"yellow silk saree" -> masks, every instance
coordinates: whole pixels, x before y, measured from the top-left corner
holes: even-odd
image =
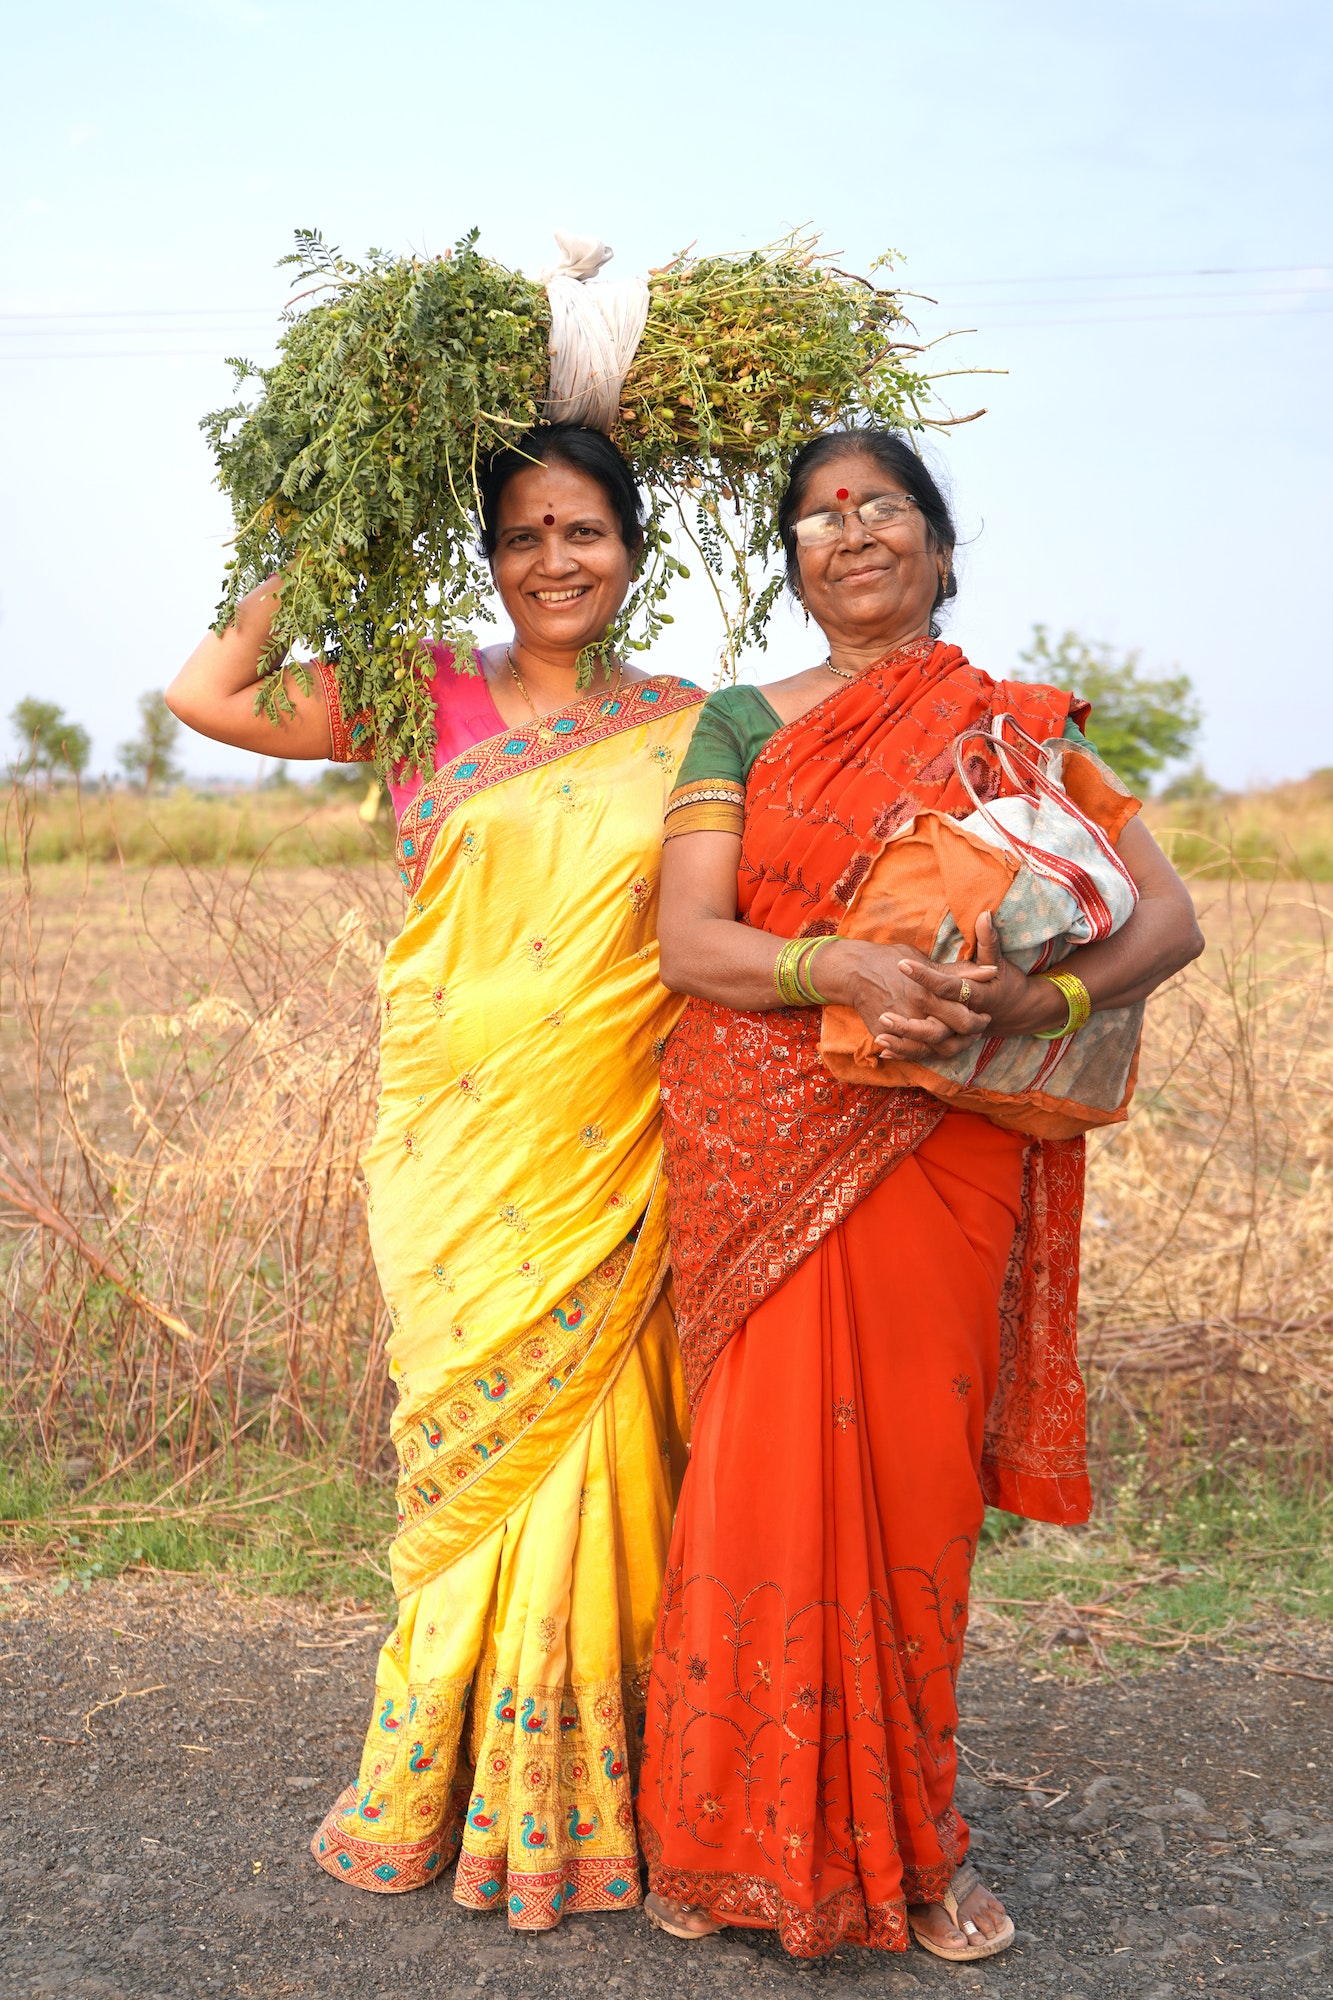
[[[668,1294],[657,1063],[680,1006],[657,979],[656,913],[662,810],[703,696],[688,684],[657,676],[535,727],[481,741],[433,776],[402,815],[398,848],[409,913],[381,974],[382,1090],[376,1135],[365,1159],[372,1242],[391,1321],[390,1368],[400,1397],[391,1430],[399,1464],[399,1531],[391,1553],[399,1622],[382,1653],[361,1771],[314,1836],[314,1855],[332,1875],[369,1890],[396,1892],[424,1885],[459,1855],[454,1896],[473,1908],[507,1907],[513,1926],[548,1929],[565,1911],[627,1907],[640,1899],[632,1794],[655,1619],[685,1447],[685,1403]]]

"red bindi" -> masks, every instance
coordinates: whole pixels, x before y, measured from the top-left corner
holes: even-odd
[[[836,497],[840,501],[849,498],[849,489],[841,488],[837,490]]]
[[[548,513],[543,516],[543,524],[547,526],[555,525],[555,515]]]

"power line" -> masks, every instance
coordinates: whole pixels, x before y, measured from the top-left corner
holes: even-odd
[[[1320,307],[1313,307],[1307,312],[1273,312],[1257,308],[1223,312],[1140,314],[1094,318],[1084,317],[1060,320],[1048,319],[1013,322],[992,321],[979,328],[966,329],[970,333],[983,332],[988,333],[1002,330],[1160,324],[1207,320],[1235,320],[1253,317],[1260,317],[1295,325],[1327,309]]]
[[[1216,312],[1149,314],[1016,321],[991,320],[979,327],[959,328],[953,338],[1003,331],[1164,324],[1197,321],[1220,321],[1259,317],[1297,326],[1317,313],[1322,315],[1326,308],[1313,307],[1303,312],[1268,311],[1261,308]],[[31,353],[0,353],[0,363],[60,362],[79,363],[84,361],[194,358],[220,361],[226,358],[221,348],[187,350],[109,350],[73,352],[49,350]]]
[[[1188,292],[1108,295],[1104,294],[1040,299],[996,299],[986,300],[947,298],[936,302],[937,308],[951,311],[975,309],[1002,310],[1012,306],[1052,306],[1157,304],[1226,302],[1237,299],[1273,299],[1314,297],[1333,292],[1333,285],[1318,285],[1260,289],[1228,293]]]
[[[1191,278],[1243,277],[1333,270],[1333,264],[1318,259],[1278,266],[1225,266],[1175,270],[1108,273],[1064,273],[1039,276],[1010,275],[994,277],[947,278],[935,281],[934,288],[1052,285],[1162,281]],[[214,318],[230,322],[257,317],[269,322],[286,308],[280,303],[269,305],[161,308],[143,307],[93,310],[0,312],[0,326],[13,323],[125,320]]]
[[[73,363],[97,360],[204,358],[214,360],[226,360],[222,348],[191,350],[166,350],[162,349],[140,350],[65,351],[49,350],[26,354],[0,353],[0,363],[11,362],[51,361]]]
[[[1229,302],[1236,299],[1254,298],[1259,300],[1316,297],[1333,289],[1331,285],[1281,287],[1220,294],[1189,292],[1109,295],[1094,294],[1083,297],[1053,297],[1045,299],[991,299],[943,298],[930,302],[935,309],[952,312],[976,310],[995,311],[1017,306],[1066,307],[1084,305],[1109,305]],[[24,325],[9,332],[4,316],[0,316],[0,340],[25,337],[36,332],[38,338],[65,340],[100,337],[111,329],[96,323],[66,331],[54,324],[41,328]],[[223,320],[221,328],[191,326],[189,332],[214,332],[228,329],[237,322]],[[262,314],[264,325],[272,325],[272,315]],[[96,315],[70,316],[96,320]],[[141,331],[138,326],[123,329],[127,332]],[[1311,270],[1331,268],[1310,266]]]
[[[239,307],[220,306],[204,308],[136,308],[58,312],[26,312],[0,313],[0,323],[11,321],[37,321],[215,317],[228,318],[261,316],[269,319],[283,307],[263,306]]]
[[[988,277],[943,279],[936,281],[941,289],[949,285],[970,285],[1043,284],[1132,282],[1198,277],[1271,275],[1306,270],[1327,270],[1333,267],[1318,260],[1278,266],[1238,267],[1208,267],[1167,271],[1089,274],[1061,274],[1043,277]]]
[[[981,328],[968,328],[966,332],[1152,324],[1259,317],[1297,321],[1324,310],[1324,299],[1333,297],[1333,286],[1290,286],[1225,294],[1196,293],[1096,295],[1087,298],[1031,300],[1009,299],[935,301],[935,310],[952,313],[975,310],[987,313],[1036,305],[1048,307],[1196,304],[1201,310],[1181,312],[1119,313],[1010,321],[986,318]],[[198,349],[98,349],[47,346],[31,352],[6,352],[0,343],[0,360],[11,362],[170,359],[225,359],[221,346]],[[94,338],[114,331],[106,325],[94,325],[65,334],[58,325],[15,327],[11,334],[6,331],[6,320],[58,319],[58,315],[0,315],[0,342],[27,334],[48,342],[75,339],[81,331]],[[70,319],[93,320],[221,316],[222,308],[70,315]],[[1183,276],[1252,275],[1294,271],[1331,271],[1333,265],[1306,265],[1179,273]],[[246,308],[242,311],[272,323],[271,314],[262,308]],[[1277,302],[1294,299],[1303,300],[1302,310],[1281,309]],[[978,281],[1000,283],[1057,282],[1047,279]],[[178,330],[208,334],[216,329],[193,326]],[[148,327],[124,326],[124,333],[151,332]],[[1253,306],[1232,303],[1240,298],[1261,301]]]

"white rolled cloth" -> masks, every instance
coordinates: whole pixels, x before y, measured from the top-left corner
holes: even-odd
[[[639,278],[590,282],[614,253],[601,240],[556,230],[556,239],[564,255],[559,263],[540,273],[548,294],[551,314],[549,386],[543,414],[548,421],[581,423],[609,434],[616,422],[621,391],[646,323],[650,297],[647,283]]]

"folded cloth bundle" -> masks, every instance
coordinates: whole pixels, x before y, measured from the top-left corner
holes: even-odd
[[[1024,788],[1011,796],[983,803],[970,785],[961,753],[972,731],[955,744],[955,765],[973,797],[975,810],[962,821],[935,811],[921,812],[890,838],[861,883],[838,934],[911,946],[941,965],[975,957],[979,917],[991,912],[1003,954],[1026,971],[1057,965],[1085,944],[1118,930],[1136,906],[1137,892],[1113,845],[1137,803],[1091,748],[1058,738],[1027,755],[1015,748],[1001,716],[990,739],[1010,777]],[[1028,1036],[984,1038],[954,1056],[915,1061],[879,1059],[874,1042],[853,1008],[824,1008],[820,1049],[826,1065],[839,1080],[883,1086],[916,1085],[960,1108],[982,1112],[995,1123],[1039,1137],[1062,1138],[1125,1119],[1136,1075],[1144,1007],[1140,1004],[1098,1012],[1080,1032],[1052,1042]],[[973,1004],[984,1010],[984,987],[978,986]]]

